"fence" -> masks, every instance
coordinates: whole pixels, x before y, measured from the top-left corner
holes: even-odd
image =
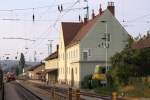
[[[52,87],[51,90],[51,99],[54,100],[87,100],[86,98],[88,98],[88,100],[92,100],[93,100],[93,98],[97,99],[98,100],[98,99],[111,100],[117,100],[117,94],[115,93],[112,94],[112,96],[103,97],[93,93],[84,92],[79,90],[80,89],[74,90],[72,88],[66,89],[61,89],[56,87]],[[119,100],[121,100],[120,98]]]

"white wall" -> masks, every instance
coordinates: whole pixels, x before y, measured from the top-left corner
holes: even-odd
[[[77,86],[78,83],[80,79],[80,75],[79,77],[80,73],[79,71],[80,71],[79,67],[80,53],[79,55],[80,50],[79,52],[80,48],[79,50],[79,44],[78,44],[76,45],[75,45],[66,49],[66,55],[67,69],[67,73],[66,71],[67,75],[67,82],[70,86],[71,85],[72,77],[72,68],[73,70],[73,75],[74,79],[73,77],[75,85]]]
[[[45,62],[45,69],[54,69],[58,68],[58,58],[54,59],[46,61]]]
[[[59,38],[59,45],[58,58],[59,63],[57,64],[59,64],[58,67],[59,65],[58,70],[58,81],[61,82],[61,81],[65,82],[66,72],[65,74],[66,68],[66,59],[65,48],[63,36],[62,29],[61,27],[61,30]]]

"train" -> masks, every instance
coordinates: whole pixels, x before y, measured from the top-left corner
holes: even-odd
[[[5,79],[7,83],[8,82],[16,80],[16,77],[14,73],[9,72],[5,75]]]

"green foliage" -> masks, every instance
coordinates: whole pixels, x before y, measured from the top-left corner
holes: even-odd
[[[123,96],[136,97],[143,97],[150,98],[149,92],[150,94],[150,89],[149,84],[146,84],[142,82],[143,81],[138,79],[140,78],[136,78],[132,77],[133,84],[128,85],[123,87],[120,87],[118,90],[119,95]]]
[[[103,87],[104,85],[101,84],[99,80],[92,80],[92,75],[91,74],[86,76],[85,76],[82,81],[81,83],[81,87],[85,89],[91,89]],[[107,82],[108,84],[104,86],[110,87],[110,89],[113,85],[114,87],[114,81],[113,81],[111,76],[109,75],[107,75]]]
[[[92,80],[92,74],[85,76],[81,83],[81,87],[85,89],[89,89],[96,88],[101,86],[100,81],[96,80]]]
[[[19,69],[20,68],[16,67],[16,76],[20,75],[19,74]]]
[[[129,77],[138,77],[149,76],[150,74],[150,48],[138,49],[132,49],[130,45],[131,45],[133,40],[130,39],[128,44],[124,49],[124,50],[119,53],[116,53],[111,59],[112,69],[113,67],[112,72],[113,79],[114,77],[116,81],[118,84],[124,85],[127,85],[129,82]]]
[[[86,76],[85,76],[81,83],[81,87],[84,88],[89,88],[89,81],[92,79],[92,75],[91,74]]]
[[[19,64],[21,68],[21,72],[22,74],[22,70],[25,66],[25,58],[23,53],[21,53]]]
[[[95,88],[95,92],[101,95],[102,96],[108,96],[112,95],[112,92],[116,92],[118,89],[116,85],[110,85],[112,86],[108,86]]]

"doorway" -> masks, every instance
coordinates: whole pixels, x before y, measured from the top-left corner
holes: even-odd
[[[74,71],[72,67],[71,74],[71,87],[75,86],[74,85]]]

